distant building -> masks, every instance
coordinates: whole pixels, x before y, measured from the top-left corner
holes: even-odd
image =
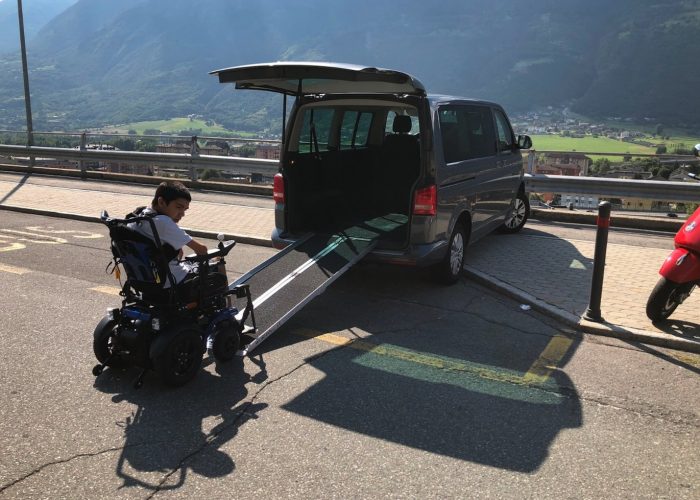
[[[592,159],[581,153],[572,152],[570,153],[546,153],[541,155],[537,162],[534,172],[550,175],[586,176],[592,163]]]
[[[546,153],[541,155],[534,168],[534,174],[574,176],[587,176],[592,160],[584,154],[572,152],[573,153]],[[552,203],[559,199],[561,204],[566,205],[570,203],[577,208],[588,208],[588,205],[597,206],[597,198],[585,197],[583,195],[559,194],[550,192],[541,194],[546,203]]]
[[[255,158],[278,160],[280,159],[280,145],[260,144],[256,146]]]

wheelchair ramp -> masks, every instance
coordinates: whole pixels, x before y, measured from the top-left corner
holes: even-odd
[[[231,284],[231,287],[245,283],[249,284],[253,300],[254,312],[257,325],[257,332],[245,335],[242,341],[242,355],[247,354],[267,338],[287,320],[373,249],[381,237],[404,221],[394,218],[380,217],[331,233],[311,233],[293,245],[286,248]]]

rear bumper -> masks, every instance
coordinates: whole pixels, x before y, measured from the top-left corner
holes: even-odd
[[[443,241],[439,241],[426,244],[410,245],[407,249],[401,250],[393,250],[377,249],[368,254],[365,258],[368,261],[377,262],[381,262],[398,265],[424,267],[439,262],[447,255],[447,242]],[[282,249],[296,242],[299,238],[282,237],[276,227],[272,233],[271,238],[274,248]]]

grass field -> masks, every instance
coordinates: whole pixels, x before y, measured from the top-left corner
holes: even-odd
[[[555,135],[532,135],[533,149],[540,151],[573,151],[591,153],[602,153],[601,157],[607,153],[655,154],[655,148],[648,147],[613,139],[601,137],[595,138],[591,136],[587,136],[583,138],[577,138],[563,137]],[[610,157],[611,161],[617,157]]]
[[[165,120],[137,122],[105,127],[101,129],[102,132],[117,133],[122,133],[126,134],[130,130],[136,131],[138,135],[143,135],[146,130],[159,130],[167,134],[175,134],[182,131],[193,130],[201,130],[198,134],[203,136],[224,134],[228,136],[245,137],[254,137],[257,135],[247,132],[233,131],[225,128],[217,124],[209,125],[203,120],[183,117]]]

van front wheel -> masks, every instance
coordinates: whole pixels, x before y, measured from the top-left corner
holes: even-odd
[[[509,213],[500,229],[501,232],[506,233],[515,233],[519,231],[523,228],[529,217],[530,213],[530,206],[528,196],[525,192],[520,192],[513,201],[510,213]]]
[[[435,275],[439,282],[448,285],[456,283],[458,280],[464,264],[466,244],[467,244],[466,234],[463,226],[458,223],[454,228],[449,241],[447,254],[443,260],[434,266]]]

